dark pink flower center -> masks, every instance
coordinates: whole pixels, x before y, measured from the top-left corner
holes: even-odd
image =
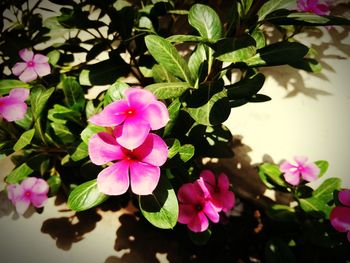
[[[30,197],[31,196],[31,192],[30,191],[26,191],[25,194],[26,197]]]
[[[133,151],[127,150],[125,153],[125,160],[131,161],[136,160],[134,161],[138,161],[138,157]]]
[[[124,113],[128,116],[133,116],[135,113],[136,112],[135,109],[130,108]]]
[[[29,61],[25,64],[27,64],[27,67],[34,67],[35,63],[34,61]]]
[[[196,203],[195,208],[197,211],[202,211],[203,210],[203,206],[201,204],[197,204]]]

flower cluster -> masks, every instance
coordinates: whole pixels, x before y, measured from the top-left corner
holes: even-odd
[[[110,104],[103,109],[103,111],[91,117],[89,121],[94,124],[105,127],[113,127],[113,134],[101,132],[93,136],[89,141],[89,155],[91,160],[94,164],[101,165],[113,161],[118,161],[100,172],[97,179],[98,188],[102,192],[109,195],[119,195],[126,192],[130,183],[132,192],[139,195],[144,195],[151,194],[157,185],[160,175],[160,166],[164,164],[167,158],[168,150],[166,143],[157,135],[149,132],[152,130],[156,130],[165,126],[169,119],[169,114],[165,105],[156,99],[154,95],[149,91],[137,87],[125,89],[125,98]]]
[[[346,189],[341,191],[340,191],[338,195],[338,198],[340,202],[343,206],[337,206],[332,209],[330,216],[330,221],[332,225],[337,231],[342,232],[347,232],[347,238],[350,243],[350,189]]]
[[[330,11],[330,5],[328,2],[320,0],[298,0],[297,5],[298,5],[298,9],[299,11],[308,12],[320,15],[329,15]]]
[[[215,223],[219,222],[219,212],[223,211],[227,212],[233,208],[235,203],[235,197],[233,192],[229,191],[229,181],[227,175],[222,172],[217,179],[211,170],[203,170],[200,175],[199,179],[192,183],[183,184],[178,191],[179,209],[179,213],[178,222],[187,225],[190,230],[194,232],[202,232],[208,229],[209,225],[209,220]]]

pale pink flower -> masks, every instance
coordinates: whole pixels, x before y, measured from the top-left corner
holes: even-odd
[[[50,66],[48,62],[48,57],[41,54],[36,54],[34,55],[33,51],[27,49],[23,49],[19,51],[19,54],[20,58],[25,62],[17,62],[12,69],[12,73],[17,76],[19,76],[19,79],[24,82],[29,82],[36,79],[38,76],[42,77],[47,75],[50,74]]]
[[[24,88],[16,88],[11,90],[8,96],[0,97],[0,118],[3,118],[9,122],[14,121],[20,120],[24,118],[27,108],[25,101],[28,98],[29,94],[29,90]]]
[[[332,209],[330,216],[330,221],[332,225],[337,231],[342,232],[347,232],[347,238],[350,243],[350,189],[346,189],[342,191],[340,191],[338,196],[339,200],[344,206],[338,206]]]
[[[147,195],[152,193],[158,183],[160,175],[160,166],[164,164],[168,155],[168,149],[166,143],[157,135],[149,133],[144,141],[140,146],[133,150],[129,150],[120,145],[114,136],[105,132],[101,132],[92,136],[89,141],[88,148],[91,161],[95,164],[100,165],[108,163],[112,161],[118,161],[101,171],[98,175],[97,180],[97,184],[100,191],[108,195],[120,195],[126,192],[130,183],[132,192],[139,195]]]
[[[167,108],[162,102],[158,101],[154,95],[149,91],[141,88],[130,88],[125,90],[125,98],[112,103],[105,107],[103,111],[91,117],[89,121],[98,126],[109,127],[116,126],[115,131],[118,143],[124,147],[131,150],[136,148],[142,144],[151,130],[156,130],[164,127],[169,120],[169,114]]]
[[[8,193],[8,197],[16,208],[16,209],[19,214],[23,214],[28,208],[31,203],[35,207],[39,208],[44,206],[45,203],[48,198],[47,194],[49,190],[49,187],[46,181],[42,179],[33,177],[25,178],[20,184],[12,184],[8,185],[7,189]]]
[[[304,12],[308,12],[313,13],[319,15],[329,15],[330,11],[330,7],[328,2],[327,1],[317,0],[298,0],[297,2],[298,10]]]
[[[215,223],[219,222],[219,215],[217,209],[209,199],[209,194],[206,189],[202,187],[204,183],[201,178],[192,183],[183,184],[180,188],[178,192],[179,210],[178,222],[183,224],[187,224],[188,228],[193,232],[202,232],[208,229],[209,225],[208,219]]]
[[[317,179],[320,172],[319,168],[316,164],[312,163],[307,163],[308,158],[303,156],[298,156],[293,158],[295,162],[290,162],[286,161],[281,164],[279,168],[284,174],[285,181],[292,185],[297,185],[301,182],[301,178],[306,181],[309,182],[313,181]]]
[[[217,209],[219,211],[229,212],[234,206],[235,202],[235,197],[233,192],[229,191],[229,179],[225,173],[221,173],[217,179],[213,172],[209,170],[203,170],[200,174],[200,178],[202,178],[205,184],[205,187],[209,190],[210,196],[210,200]]]

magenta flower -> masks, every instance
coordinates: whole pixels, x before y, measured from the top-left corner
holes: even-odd
[[[36,54],[34,55],[33,51],[31,51],[27,49],[23,49],[19,51],[19,54],[20,58],[25,62],[17,62],[12,69],[12,73],[17,76],[19,76],[19,79],[24,82],[29,82],[36,79],[38,75],[39,76],[42,77],[47,75],[50,74],[50,66],[48,63],[48,57],[41,54]]]
[[[39,208],[44,206],[44,204],[48,198],[47,194],[49,190],[49,187],[46,181],[42,179],[33,177],[25,178],[20,184],[12,184],[8,185],[7,189],[8,193],[8,197],[16,208],[16,209],[19,214],[23,214],[28,208],[31,203],[35,207]]]
[[[93,163],[99,165],[105,164],[112,161],[118,161],[100,172],[97,178],[97,184],[100,191],[108,195],[120,195],[126,192],[129,186],[129,179],[132,192],[139,195],[147,195],[152,193],[158,183],[160,175],[160,166],[164,164],[167,158],[168,150],[166,143],[157,135],[151,133],[147,135],[146,139],[140,146],[133,150],[129,150],[118,144],[115,137],[108,133],[104,132],[100,132],[92,137],[89,141],[88,149],[90,158]]]
[[[350,243],[350,189],[345,189],[347,190],[340,191],[338,196],[339,200],[344,206],[338,206],[332,209],[330,216],[330,221],[332,225],[337,231],[342,232],[347,232],[347,238]]]
[[[165,105],[156,99],[156,98],[150,91],[139,88],[130,88],[125,90],[125,99],[114,102],[105,107],[103,111],[98,114],[91,117],[89,121],[96,125],[106,127],[117,126],[115,130],[118,143],[125,148],[132,150],[140,146],[144,141],[151,130],[156,130],[164,127],[169,120],[169,114]]]
[[[227,212],[231,210],[234,206],[235,202],[235,197],[233,192],[229,191],[229,181],[227,176],[225,173],[221,173],[217,179],[212,171],[208,170],[203,170],[200,174],[200,178],[202,178],[205,184],[205,187],[209,190],[210,196],[210,200],[217,209],[217,211],[222,211]]]
[[[8,96],[0,97],[0,118],[3,118],[9,122],[14,121],[20,120],[24,118],[27,108],[25,101],[28,98],[29,94],[29,90],[24,88],[16,88],[11,90]]]
[[[194,232],[201,232],[205,231],[209,227],[209,223],[208,219],[215,223],[219,222],[219,215],[217,209],[210,200],[209,192],[203,187],[204,183],[201,178],[192,183],[183,184],[180,188],[178,192],[179,210],[178,222],[183,224],[187,224],[189,229]]]
[[[328,3],[326,1],[314,0],[297,0],[298,10],[304,12],[308,12],[313,13],[319,15],[329,15],[330,11],[330,7]]]
[[[294,159],[295,163],[291,163],[287,161],[283,162],[280,166],[280,169],[284,174],[285,181],[292,185],[297,185],[301,182],[301,178],[308,182],[309,182],[313,181],[317,179],[320,172],[319,168],[316,164],[312,163],[306,163],[308,159],[307,157],[299,156],[298,157],[294,157]]]

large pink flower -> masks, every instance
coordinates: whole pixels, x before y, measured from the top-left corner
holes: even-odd
[[[338,196],[339,200],[344,206],[338,206],[332,209],[330,216],[330,221],[332,225],[337,231],[342,232],[347,232],[347,237],[350,243],[350,189],[346,189],[346,190],[341,191]]]
[[[167,108],[162,102],[158,101],[154,95],[149,91],[141,88],[130,88],[125,90],[125,99],[114,102],[105,107],[103,111],[98,114],[91,117],[89,121],[96,125],[106,127],[117,126],[115,130],[118,143],[124,147],[131,150],[136,148],[142,144],[151,130],[156,130],[164,127],[169,120],[169,114]]]
[[[27,50],[29,49],[23,49],[19,51],[19,54],[20,58],[25,62],[17,62],[12,69],[12,73],[17,76],[19,76],[19,79],[24,82],[29,82],[36,79],[39,75],[41,77],[50,74],[50,66],[48,62],[48,57],[41,54],[36,54],[34,55],[33,51]]]
[[[298,0],[298,3],[297,1],[299,11],[313,13],[319,15],[329,15],[330,11],[329,3],[327,1],[313,0]]]
[[[235,197],[233,192],[229,191],[229,181],[227,176],[225,173],[221,173],[217,179],[212,171],[208,170],[203,170],[200,174],[200,178],[202,178],[205,184],[205,186],[209,191],[210,195],[210,199],[218,211],[222,211],[227,212],[231,210],[234,206],[235,202]]]
[[[210,200],[208,193],[200,184],[205,184],[201,178],[192,183],[183,184],[180,188],[178,192],[179,207],[179,211],[178,222],[183,224],[187,224],[189,229],[194,232],[203,232],[208,228],[209,224],[208,217],[212,222],[217,223],[219,220],[219,215],[217,209]]]
[[[312,163],[307,163],[308,158],[303,156],[298,156],[293,158],[295,162],[290,162],[286,161],[281,164],[280,166],[280,170],[284,173],[284,177],[287,182],[292,185],[297,185],[301,182],[301,178],[309,182],[313,181],[317,179],[320,172],[320,170],[316,164]]]
[[[16,88],[11,90],[8,96],[1,97],[0,100],[0,118],[3,118],[8,121],[15,121],[23,119],[25,115],[27,108],[25,101],[28,98],[29,94],[29,90],[24,88]]]
[[[100,132],[92,137],[89,141],[88,149],[90,158],[93,163],[100,165],[113,161],[118,161],[100,172],[97,179],[98,188],[102,192],[109,195],[120,195],[126,192],[130,183],[132,192],[139,195],[147,195],[152,193],[158,183],[160,175],[160,166],[164,164],[168,155],[168,149],[166,143],[157,135],[151,133],[147,135],[146,139],[140,146],[133,150],[129,150],[118,144],[116,138],[110,134],[105,132]]]
[[[28,208],[31,203],[35,207],[40,208],[38,207],[43,207],[45,203],[48,198],[47,194],[49,190],[49,187],[46,181],[42,179],[33,177],[29,177],[24,180],[19,184],[12,184],[8,185],[7,189],[8,193],[8,197],[14,205],[16,209],[19,214],[23,214]]]

